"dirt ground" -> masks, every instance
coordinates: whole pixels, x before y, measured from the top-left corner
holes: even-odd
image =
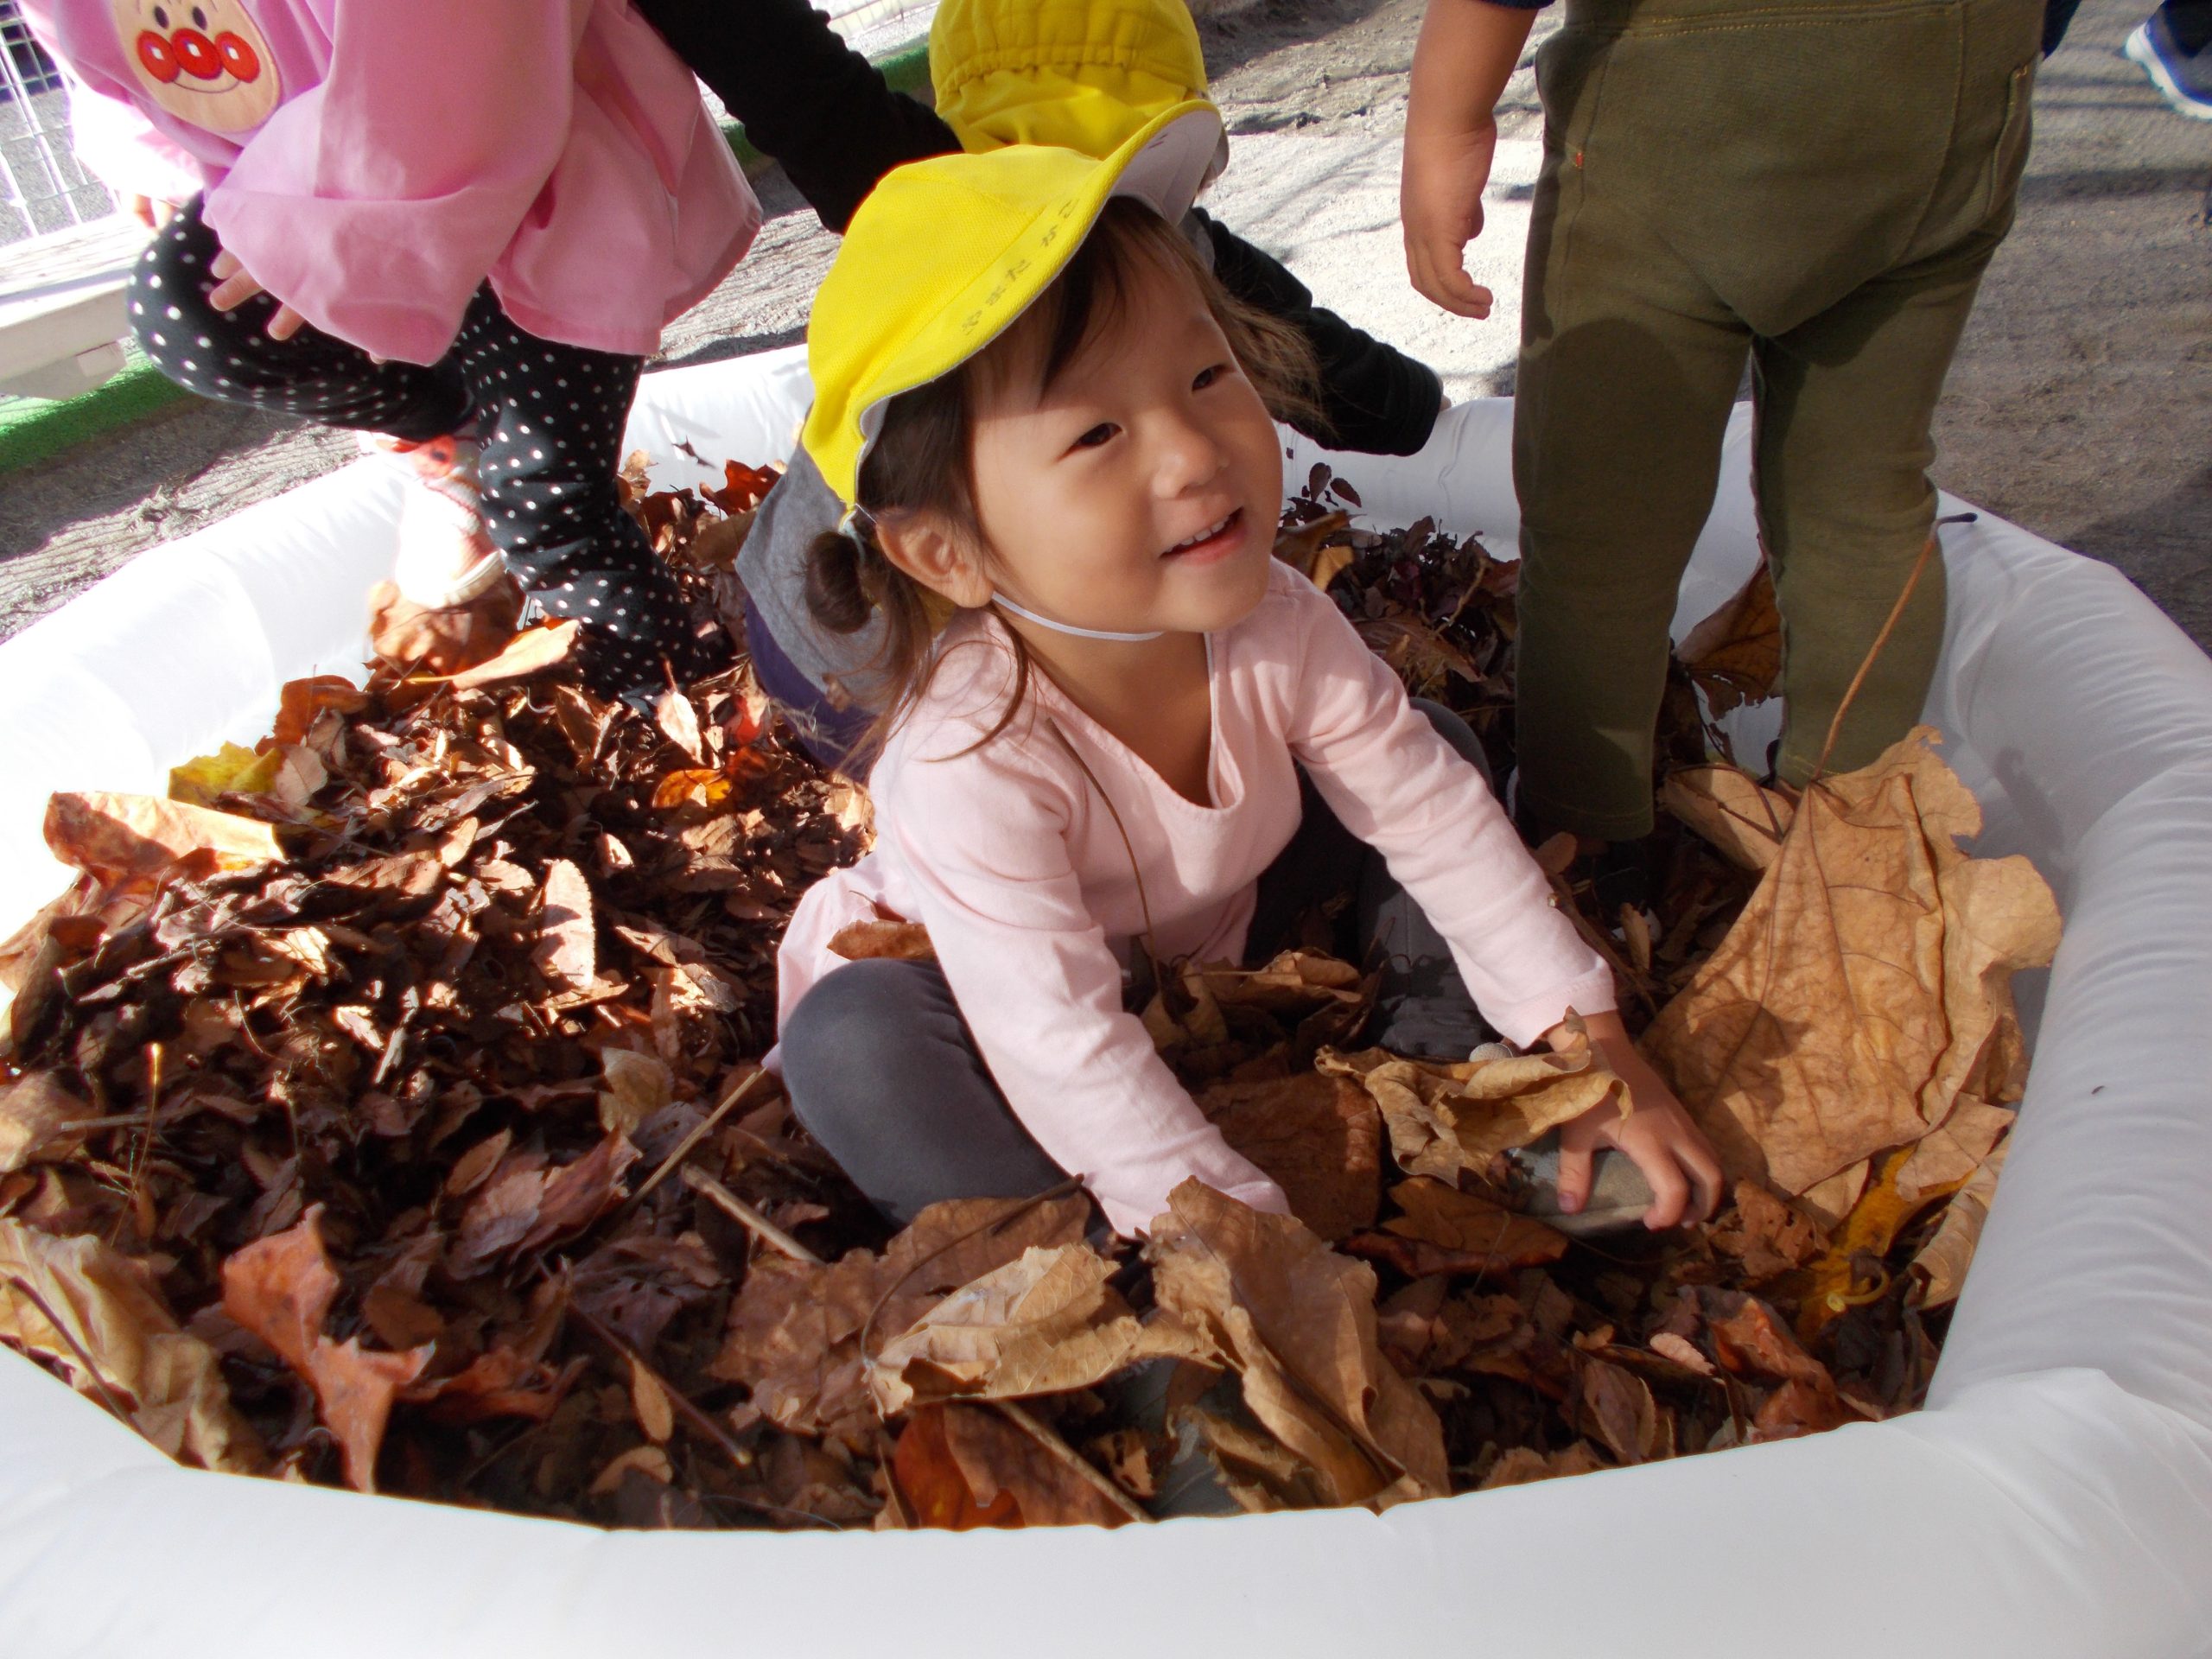
[[[2017,226],[1990,273],[1937,421],[1939,481],[1961,495],[2126,571],[2202,645],[2212,647],[2212,233],[2205,217],[2212,177],[2212,127],[2173,117],[2119,48],[2146,0],[2087,0],[2063,48],[2044,67],[2036,97],[2037,130]],[[1410,292],[1396,256],[1394,168],[1420,0],[1255,0],[1209,19],[1204,29],[1216,92],[1237,137],[1234,162],[1210,203],[1243,233],[1286,257],[1327,303],[1438,365],[1455,396],[1510,390],[1519,245],[1538,117],[1525,65],[1504,101],[1503,146],[1476,275],[1499,289],[1501,313],[1485,326],[1446,318]],[[353,459],[353,439],[277,416],[193,402],[0,481],[0,637],[15,632],[135,555]],[[661,366],[713,360],[797,341],[833,241],[773,173],[759,182],[770,219],[751,256],[715,294],[669,330]]]

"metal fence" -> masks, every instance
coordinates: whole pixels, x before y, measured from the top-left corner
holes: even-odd
[[[109,194],[76,160],[70,145],[67,99],[58,71],[30,35],[14,0],[0,0],[0,245],[106,216],[115,206]]]

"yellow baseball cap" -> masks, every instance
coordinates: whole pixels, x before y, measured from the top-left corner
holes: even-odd
[[[937,111],[970,152],[1014,143],[1051,143],[1103,157],[1117,149],[1136,129],[1164,111],[1205,94],[1207,79],[1199,36],[1185,0],[941,0],[931,24],[928,54]]]
[[[1132,195],[1173,222],[1180,219],[1204,182],[1224,133],[1220,113],[1211,103],[1192,99],[1154,116],[1102,161],[1066,148],[1014,144],[982,153],[945,155],[901,166],[885,176],[855,213],[815,300],[808,331],[808,361],[816,397],[802,433],[802,444],[842,503],[855,505],[860,467],[890,398],[943,377],[984,348],[1018,318],[1064,270],[1110,198]]]

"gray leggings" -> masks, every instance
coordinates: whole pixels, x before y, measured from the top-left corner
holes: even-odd
[[[975,1047],[944,973],[933,962],[855,961],[827,975],[795,1008],[781,1035],[783,1074],[795,1115],[880,1209],[901,1225],[931,1203],[959,1197],[1027,1197],[1067,1179],[1017,1120]],[[1291,941],[1300,916],[1349,888],[1352,895],[1332,942],[1338,956],[1381,968],[1377,1006],[1364,1039],[1404,1054],[1458,1059],[1495,1035],[1477,1011],[1443,940],[1374,849],[1347,831],[1303,778],[1301,828],[1261,879],[1246,959],[1262,963]],[[1415,702],[1443,737],[1489,776],[1479,743],[1468,726],[1439,704]]]

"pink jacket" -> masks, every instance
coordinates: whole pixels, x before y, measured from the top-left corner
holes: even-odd
[[[123,189],[155,195],[175,187],[183,162],[196,167],[208,225],[265,288],[322,329],[380,356],[429,364],[448,351],[469,298],[487,276],[509,317],[529,332],[569,345],[639,356],[656,350],[663,326],[713,289],[742,256],[759,225],[759,208],[686,68],[623,0],[23,0],[33,29],[94,96],[129,106],[127,113],[77,98],[86,162]]]
[[[1329,599],[1280,564],[1255,613],[1210,640],[1214,715],[1210,807],[1187,801],[1039,675],[1030,705],[1000,739],[962,754],[997,716],[1011,659],[998,622],[970,614],[948,630],[940,671],[923,703],[894,735],[870,779],[879,830],[875,851],[808,891],[779,954],[779,1019],[841,961],[827,947],[840,928],[884,912],[924,923],[982,1055],[1023,1124],[1061,1167],[1081,1173],[1119,1231],[1146,1227],[1179,1182],[1192,1175],[1260,1208],[1283,1208],[1274,1184],[1227,1146],[1156,1054],[1139,1019],[1123,1011],[1123,969],[1148,907],[1162,959],[1240,960],[1260,875],[1288,842],[1300,819],[1298,768],[1303,766],[1349,830],[1374,845],[1446,939],[1480,1008],[1509,1039],[1528,1044],[1574,1010],[1599,1013],[1616,1006],[1610,972],[1552,903],[1548,887],[1478,773],[1444,742]],[[1054,727],[1110,794],[1142,872],[1143,903],[1120,830]]]

